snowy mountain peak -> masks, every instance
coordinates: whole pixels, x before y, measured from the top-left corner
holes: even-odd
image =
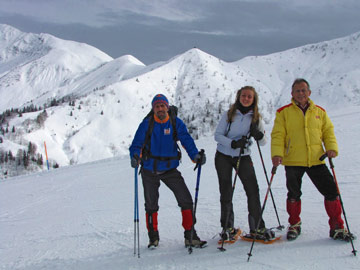
[[[0,34],[0,39],[2,42],[1,44],[5,44],[3,42],[7,42],[12,40],[18,36],[22,34],[22,32],[15,28],[9,25],[4,24],[0,24],[0,30],[1,36]]]
[[[119,62],[120,66],[122,64],[126,64],[130,63],[134,65],[143,66],[145,66],[146,65],[139,60],[133,56],[131,55],[125,55],[123,56],[122,56],[116,59],[115,60]]]
[[[0,48],[0,96],[2,97],[0,101],[0,108],[3,110],[11,108],[18,108],[25,105],[30,101],[34,101],[36,105],[42,105],[55,97],[54,92],[61,86],[107,62],[113,60],[110,56],[93,47],[86,44],[62,40],[47,34],[26,34],[6,25],[2,25],[0,35],[6,37]]]
[[[2,58],[0,68],[0,107],[3,111],[12,107],[22,109],[25,105],[32,113],[24,113],[18,118],[15,112],[9,117],[5,117],[1,126],[5,130],[14,126],[15,134],[4,133],[0,148],[15,153],[20,149],[26,149],[29,142],[37,146],[38,153],[44,153],[43,141],[48,143],[52,163],[57,162],[61,166],[128,154],[128,148],[138,124],[151,108],[150,101],[156,93],[164,93],[168,98],[170,103],[179,106],[179,117],[183,119],[194,139],[212,135],[221,115],[234,101],[236,91],[244,85],[253,85],[259,94],[259,108],[266,124],[271,125],[277,108],[290,102],[291,85],[294,79],[300,77],[306,78],[310,83],[312,91],[311,98],[318,104],[328,110],[350,105],[360,105],[360,94],[359,33],[343,38],[309,45],[270,55],[248,57],[232,63],[225,62],[197,48],[193,48],[164,62],[160,62],[147,66],[130,54],[114,59],[88,45],[59,39],[47,34],[25,34],[3,25],[1,31],[6,32],[9,37],[1,49],[0,55],[6,55],[6,61]],[[39,126],[37,119],[40,113],[31,109],[44,105],[51,106],[47,111],[47,117]]]

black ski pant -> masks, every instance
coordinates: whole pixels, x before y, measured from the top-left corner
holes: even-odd
[[[324,196],[325,200],[334,201],[338,196],[337,188],[333,178],[328,168],[325,164],[310,167],[296,166],[285,166],[286,176],[286,185],[288,190],[287,199],[290,200],[300,201],[301,195],[302,195],[301,188],[302,182],[302,178],[305,172],[309,177],[313,183],[320,193]]]
[[[218,176],[220,194],[221,212],[220,223],[223,228],[234,228],[234,217],[232,197],[232,173],[233,169],[236,169],[238,158],[225,155],[218,151],[217,150],[215,157],[215,165]],[[255,230],[261,216],[261,208],[258,183],[252,161],[250,156],[246,155],[241,157],[238,171],[238,175],[242,183],[247,196],[248,212],[248,221],[250,230]],[[259,228],[264,228],[266,223],[261,219]],[[228,217],[228,223],[225,222]]]
[[[177,201],[179,207],[183,210],[192,209],[193,207],[193,203],[191,195],[180,172],[176,169],[173,169],[160,174],[154,173],[151,171],[143,168],[141,171],[142,180],[144,192],[145,204],[145,211],[150,214],[159,211],[158,199],[159,201],[159,193],[160,181],[162,181],[174,194]]]

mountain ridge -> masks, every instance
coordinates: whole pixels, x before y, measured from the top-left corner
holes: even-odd
[[[328,110],[360,104],[360,65],[357,60],[360,53],[360,32],[347,37],[304,46],[281,52],[263,56],[249,56],[234,62],[226,62],[197,48],[193,48],[166,61],[158,62],[147,66],[130,54],[114,59],[85,44],[62,42],[64,51],[76,50],[66,56],[74,59],[63,61],[69,69],[65,71],[66,77],[59,68],[59,79],[51,80],[55,76],[49,76],[47,90],[36,87],[45,80],[39,77],[38,62],[18,67],[13,79],[3,72],[0,78],[0,105],[5,103],[4,98],[16,101],[21,98],[26,101],[23,106],[46,106],[47,118],[41,125],[33,124],[41,112],[24,113],[20,116],[14,113],[1,124],[2,128],[15,129],[14,135],[10,132],[2,134],[3,140],[0,149],[16,153],[27,148],[29,141],[37,146],[37,153],[44,153],[44,140],[48,146],[50,164],[57,163],[61,166],[92,161],[127,154],[134,133],[141,120],[151,108],[151,98],[158,93],[166,94],[171,104],[179,106],[179,116],[186,123],[191,134],[195,139],[212,135],[220,117],[234,100],[237,89],[245,85],[253,85],[259,94],[259,107],[266,125],[271,125],[276,108],[289,103],[291,96],[291,84],[296,77],[304,77],[310,82],[312,91],[311,98],[318,104]],[[24,88],[32,90],[31,95],[25,97],[16,76],[31,78],[28,85]],[[82,54],[80,59],[73,54],[80,50]],[[1,107],[3,111],[12,107],[8,104]],[[87,55],[88,51],[99,53],[95,55]],[[60,63],[58,58],[47,58],[56,62]],[[14,87],[19,92],[9,93]],[[12,68],[5,64],[3,68]],[[87,62],[92,65],[84,67]],[[14,30],[17,35],[23,34]],[[0,55],[5,54],[2,48]]]

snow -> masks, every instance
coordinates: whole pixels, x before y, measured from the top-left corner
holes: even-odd
[[[73,78],[87,73],[114,59],[101,51],[87,44],[64,40],[60,39],[48,34],[41,34],[23,33],[7,25],[0,24],[0,64],[0,93],[1,97],[0,104],[0,109],[9,108],[16,108],[21,107],[28,102],[33,103],[33,100],[37,100],[36,105],[42,105],[49,99],[56,97],[56,90],[71,82]],[[69,93],[63,92],[63,96]]]
[[[216,146],[212,136],[208,136],[196,141],[197,147],[205,149],[207,161],[202,170],[197,210],[197,221],[196,228],[200,237],[208,241],[208,246],[203,249],[194,249],[192,254],[188,254],[184,244],[180,210],[172,193],[163,184],[160,188],[160,199],[159,222],[160,244],[157,250],[146,249],[148,240],[145,225],[141,177],[139,177],[140,239],[140,258],[134,256],[134,171],[131,167],[128,156],[112,158],[21,176],[0,180],[0,269],[75,269],[79,270],[100,269],[237,269],[241,268],[252,269],[359,269],[358,257],[353,256],[350,243],[335,241],[328,237],[329,230],[322,197],[307,176],[303,178],[302,215],[302,233],[296,241],[288,242],[284,237],[286,230],[276,232],[283,236],[282,240],[271,245],[255,243],[251,259],[247,262],[247,255],[252,243],[241,241],[226,247],[227,252],[220,252],[217,248],[218,233],[220,232],[220,208],[217,178],[213,160]],[[327,109],[334,124],[340,151],[340,156],[334,159],[335,170],[351,231],[357,236],[360,232],[360,212],[358,212],[360,183],[358,177],[360,144],[354,142],[360,131],[360,106],[348,106],[341,109]],[[287,226],[285,177],[283,167],[279,167],[274,177],[272,188],[281,224]],[[246,196],[239,181],[234,194],[235,222],[242,230],[248,230]],[[191,192],[195,194],[196,174],[193,170],[194,165],[183,151],[183,161],[179,168],[182,173]],[[257,149],[253,146],[252,155],[263,201],[267,186]],[[269,196],[265,209],[264,217],[267,227],[275,227],[279,225]],[[269,178],[271,169],[270,152],[270,143],[261,148]],[[271,133],[272,123],[266,126],[267,134]],[[359,243],[354,241],[355,249]]]

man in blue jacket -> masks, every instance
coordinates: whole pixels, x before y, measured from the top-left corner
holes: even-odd
[[[169,111],[169,104],[167,98],[161,94],[157,94],[152,101],[153,115],[144,119],[138,128],[130,148],[131,167],[136,168],[141,162],[142,166],[141,173],[143,185],[145,201],[146,222],[149,238],[149,243],[148,247],[157,247],[159,242],[158,224],[157,220],[159,205],[158,206],[160,180],[168,186],[175,196],[182,213],[182,225],[184,228],[185,246],[190,246],[191,229],[193,225],[193,200],[181,174],[177,169],[181,157],[177,143],[174,139],[174,132],[189,156],[196,163],[205,164],[206,159],[204,154],[200,155],[198,150],[183,121],[177,117],[170,118]],[[192,246],[200,247],[206,244],[206,241],[202,241],[197,235],[194,228],[192,239]]]

